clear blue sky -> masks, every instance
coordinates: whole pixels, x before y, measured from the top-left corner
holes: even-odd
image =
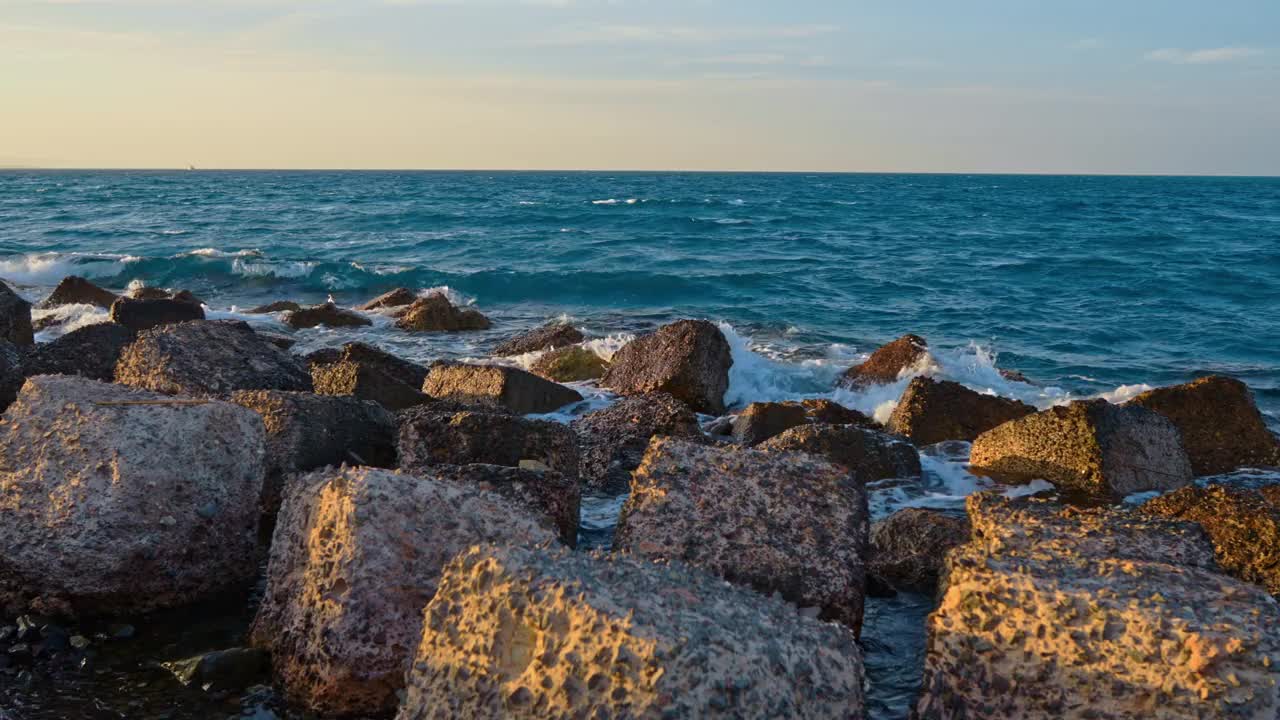
[[[609,0],[0,0],[0,165],[78,166],[622,168],[1195,173],[1280,174],[1280,1],[1174,0],[1019,2]]]

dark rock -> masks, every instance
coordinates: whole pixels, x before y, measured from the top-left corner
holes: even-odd
[[[6,283],[0,282],[0,339],[11,343],[17,346],[27,346],[34,344],[34,335],[31,318],[31,304],[16,293]]]
[[[936,381],[927,377],[916,377],[907,386],[886,426],[889,431],[906,437],[918,445],[928,445],[951,440],[973,441],[980,434],[1006,422],[1035,413],[1035,408],[1019,401],[979,393],[953,381]]]
[[[305,357],[310,366],[348,361],[378,368],[398,382],[416,389],[421,387],[427,376],[428,368],[420,364],[406,360],[375,346],[361,342],[345,343],[341,348],[327,348],[316,351]]]
[[[848,387],[857,387],[875,384],[886,384],[896,381],[903,372],[916,367],[928,358],[928,349],[927,342],[919,336],[908,334],[878,349],[864,362],[847,370],[840,380],[840,385]]]
[[[548,351],[539,357],[530,368],[533,373],[546,379],[557,382],[577,382],[601,378],[607,369],[607,363],[598,355],[589,349],[579,346],[571,346]]]
[[[937,511],[920,508],[905,508],[872,525],[870,536],[871,550],[868,572],[898,589],[929,593],[935,592],[946,554],[950,549],[969,541],[970,528],[967,518],[951,516]]]
[[[283,350],[288,350],[297,344],[297,340],[292,336],[280,333],[255,329],[258,335],[269,342],[273,345]]]
[[[581,343],[585,338],[577,328],[567,323],[553,322],[511,338],[494,349],[494,356],[514,356],[538,351],[565,348]]]
[[[278,301],[253,308],[247,311],[249,314],[269,314],[285,312],[295,312],[300,311],[304,308],[299,303],[291,301]]]
[[[383,294],[356,308],[361,311],[370,311],[385,308],[406,306],[410,305],[419,298],[414,291],[401,287]]]
[[[845,468],[863,483],[890,478],[919,477],[921,473],[919,454],[915,447],[895,436],[852,425],[822,425],[814,424],[795,427],[757,446],[761,450],[772,452],[802,452],[816,455]]]
[[[199,304],[168,298],[133,299],[122,296],[114,302],[110,309],[110,320],[125,326],[135,333],[159,326],[196,320],[203,320],[205,316],[203,309]]]
[[[618,351],[611,360],[609,369],[601,380],[601,386],[612,389],[624,395],[634,395],[660,391],[668,393],[687,404],[694,411],[717,415],[725,412],[724,395],[728,388],[728,373],[733,362],[728,342],[718,327],[707,321],[683,320],[661,327],[656,331],[636,338]]]
[[[84,304],[97,306],[103,308],[110,308],[118,297],[115,293],[106,290],[79,276],[66,276],[40,305],[41,308],[47,309],[62,305],[77,304]]]
[[[816,424],[845,425],[850,424],[870,428],[878,428],[879,424],[863,413],[857,410],[849,408],[827,399],[807,399],[800,402],[804,408],[809,419]]]
[[[409,470],[413,474],[420,474],[470,486],[498,494],[538,514],[548,517],[558,530],[561,541],[569,547],[576,547],[580,512],[580,490],[577,478],[551,470],[537,470],[491,464],[468,464],[464,465],[433,465]]]
[[[137,300],[170,299],[172,294],[165,289],[146,286],[138,286],[128,289],[124,297]]]
[[[799,403],[759,402],[748,405],[735,419],[733,425],[733,435],[737,442],[750,446],[754,446],[791,428],[808,423],[809,418],[805,408]]]
[[[30,349],[23,359],[25,375],[38,375],[53,374],[76,375],[106,382],[114,381],[116,363],[124,351],[135,339],[135,333],[119,323],[108,322],[89,325],[70,332],[48,343],[37,344]]]
[[[172,293],[171,297],[173,300],[192,303],[201,306],[205,305],[204,301],[193,293],[191,291],[183,289]]]
[[[417,299],[397,316],[396,326],[401,329],[411,331],[459,331],[488,329],[491,325],[490,321],[476,309],[458,309],[442,293],[433,293],[427,297]]]
[[[269,671],[270,659],[266,652],[253,648],[234,648],[225,650],[206,653],[182,660],[163,663],[164,667],[171,672],[179,682],[188,687],[199,687],[209,691],[240,690],[256,682]]]
[[[25,380],[24,356],[19,348],[8,341],[0,340],[0,413],[8,408],[14,401]]]
[[[311,365],[311,374],[315,392],[322,395],[349,396],[376,402],[392,412],[433,403],[433,399],[419,391],[416,387],[405,384],[377,365],[355,361],[341,361],[336,363]]]
[[[584,491],[612,495],[627,493],[632,471],[639,466],[651,439],[656,436],[667,436],[690,440],[699,440],[703,437],[696,415],[683,403],[666,393],[654,393],[624,398],[604,409],[590,413],[574,421],[571,426],[578,436],[581,449],[581,477]]]
[[[579,459],[575,435],[566,425],[550,421],[526,419],[515,415],[480,412],[445,412],[423,407],[406,410],[399,415],[398,455],[401,468],[411,473],[430,474],[432,466],[486,464],[520,467],[523,462],[532,461],[576,481],[579,476]]]
[[[433,398],[475,405],[501,407],[518,414],[545,413],[582,400],[582,396],[575,390],[539,377],[521,369],[506,366],[454,364],[438,363],[431,368],[422,386],[422,392]]]
[[[305,329],[319,326],[334,327],[355,327],[372,325],[372,321],[356,312],[338,307],[335,303],[330,302],[320,305],[312,306],[289,312],[282,318],[285,324],[295,329]]]

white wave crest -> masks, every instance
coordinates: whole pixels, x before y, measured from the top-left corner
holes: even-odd
[[[281,261],[261,260],[257,261],[247,260],[242,257],[237,257],[232,264],[232,273],[248,277],[273,277],[285,279],[303,278],[309,276],[317,265],[313,262],[305,261]]]
[[[52,286],[68,275],[78,275],[86,277],[113,277],[123,272],[128,256],[48,252],[11,256],[0,259],[0,277],[16,285],[31,286]]]

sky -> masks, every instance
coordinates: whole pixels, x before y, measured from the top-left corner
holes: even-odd
[[[621,169],[1220,174],[1280,175],[1280,0],[883,0],[0,0],[0,166],[61,167]]]

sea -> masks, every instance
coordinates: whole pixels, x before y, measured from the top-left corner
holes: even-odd
[[[287,332],[278,317],[244,311],[276,299],[356,305],[395,287],[445,292],[457,303],[477,307],[494,322],[489,332],[407,334],[379,315],[371,328],[297,331],[298,353],[360,339],[421,362],[447,358],[492,362],[488,352],[502,339],[558,318],[579,326],[604,358],[638,334],[683,317],[718,322],[733,348],[727,403],[827,397],[885,419],[909,379],[859,392],[835,388],[836,376],[881,344],[909,332],[927,338],[932,359],[913,370],[1042,407],[1097,396],[1120,402],[1144,390],[1218,372],[1248,383],[1270,427],[1280,431],[1280,178],[1117,176],[580,172],[64,171],[0,170],[0,277],[33,302],[72,273],[115,290],[141,285],[191,290],[205,302],[209,317],[243,319],[258,327]],[[932,599],[907,595],[871,603],[865,639],[873,716],[902,718],[919,678],[920,623]],[[924,478],[872,486],[872,514],[879,518],[903,506],[930,506],[958,513],[966,495],[989,484],[966,471],[967,445],[953,443],[923,451]],[[39,341],[105,318],[101,309],[74,306],[35,314],[54,325],[38,334]],[[584,534],[607,538],[622,500],[596,497],[584,506]],[[587,400],[548,416],[563,421],[609,404],[613,396],[588,384],[580,387]],[[1017,370],[1026,381],[1007,379],[1000,370]]]

